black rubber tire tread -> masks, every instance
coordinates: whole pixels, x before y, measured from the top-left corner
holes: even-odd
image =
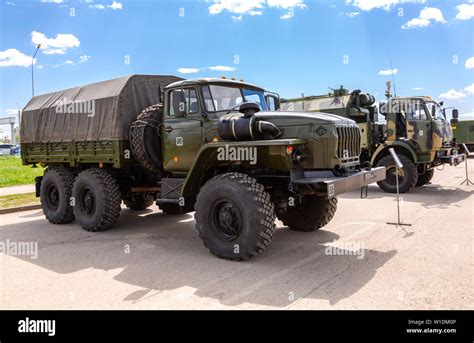
[[[139,193],[137,194],[133,194],[128,198],[123,200],[123,201],[127,208],[137,211],[144,210],[151,206],[154,203],[155,199],[153,195],[145,193]]]
[[[122,198],[119,187],[115,178],[110,173],[103,169],[96,168],[92,168],[82,171],[76,178],[73,188],[73,196],[75,199],[74,213],[77,220],[84,230],[93,232],[106,230],[111,228],[117,221],[120,215]],[[95,214],[95,217],[92,221],[80,210],[78,188],[81,182],[91,185],[95,192],[96,202],[99,209]]]
[[[146,170],[154,174],[162,172],[162,166],[160,162],[158,162],[158,158],[152,159],[149,152],[150,147],[146,144],[144,136],[145,135],[144,130],[149,126],[153,127],[158,130],[157,126],[162,118],[163,112],[163,103],[159,103],[154,105],[150,106],[145,109],[137,116],[137,120],[130,127],[130,145],[133,156]],[[158,145],[157,149],[162,149]]]
[[[195,214],[196,225],[199,235],[205,246],[209,249],[211,253],[221,258],[237,261],[246,260],[263,252],[270,244],[276,228],[275,221],[275,210],[269,194],[261,184],[254,178],[242,173],[231,172],[218,175],[206,182],[198,194],[195,206],[196,213]],[[249,225],[244,225],[243,232],[235,241],[230,242],[226,242],[217,238],[208,224],[210,205],[216,197],[227,197],[236,203],[240,210],[244,212],[243,218],[246,218]],[[237,241],[239,248],[239,252],[235,252],[232,248]],[[239,198],[239,194],[244,196]],[[229,189],[233,191],[228,192]]]
[[[336,213],[338,200],[337,197],[328,198],[317,196],[312,197],[307,197],[303,199],[303,203],[292,207],[288,207],[287,213],[278,216],[285,226],[294,231],[311,232],[320,229],[329,223]]]
[[[429,183],[433,177],[434,175],[434,169],[428,169],[430,170],[426,170],[424,174],[420,175],[418,175],[418,179],[416,185],[416,187],[420,187]]]
[[[41,204],[43,212],[48,221],[54,224],[64,224],[72,222],[75,218],[72,207],[70,204],[70,199],[72,195],[72,189],[75,177],[74,173],[66,167],[59,166],[57,167],[48,167],[45,172],[41,183],[40,196]],[[45,189],[50,181],[56,183],[59,192],[60,200],[60,204],[58,210],[55,210],[48,208],[45,198]]]
[[[416,186],[418,178],[418,173],[417,168],[414,162],[408,157],[400,154],[399,157],[400,160],[403,165],[403,172],[408,176],[403,178],[403,181],[399,183],[399,193],[405,193]],[[392,184],[388,182],[388,179],[377,182],[378,186],[383,190],[388,193],[396,193],[397,191],[395,182]],[[376,166],[391,166],[396,165],[391,155],[386,155],[379,160],[376,164]]]

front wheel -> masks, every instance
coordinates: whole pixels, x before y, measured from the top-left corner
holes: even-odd
[[[271,242],[275,229],[275,214],[274,207],[269,194],[257,180],[245,174],[237,173],[225,173],[217,176],[206,182],[199,192],[195,206],[196,212],[195,217],[197,230],[205,246],[216,256],[231,260],[246,260],[263,252]]]
[[[83,229],[90,231],[101,231],[106,230],[113,226],[119,218],[121,207],[121,195],[118,184],[112,175],[103,169],[92,168],[83,171],[78,175],[74,183],[72,193],[74,201],[74,212],[76,219]]]
[[[399,155],[399,158],[404,168],[398,169],[398,173],[399,193],[405,193],[407,192],[416,185],[418,178],[418,173],[417,168],[413,161],[409,158],[403,155]],[[376,164],[377,167],[384,166],[386,169],[386,180],[378,181],[377,183],[380,188],[386,192],[391,193],[397,193],[396,176],[397,170],[395,162],[391,155],[386,155],[379,160]]]
[[[338,199],[335,197],[328,199],[318,196],[304,197],[301,203],[298,202],[295,206],[289,206],[285,214],[278,215],[278,217],[283,223],[286,226],[291,230],[296,231],[309,232],[317,230],[328,224],[334,216],[337,209],[337,205]]]

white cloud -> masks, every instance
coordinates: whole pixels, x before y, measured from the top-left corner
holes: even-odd
[[[44,69],[44,66],[42,65],[37,65],[36,68],[39,69]]]
[[[92,4],[88,6],[90,7],[88,8],[103,10],[105,9],[105,6],[101,4]]]
[[[218,14],[224,11],[227,11],[231,13],[238,14],[243,15],[241,14],[246,14],[251,11],[255,11],[264,7],[265,0],[213,0],[214,3],[209,7],[209,13],[213,15]]]
[[[45,54],[64,54],[68,49],[80,46],[80,42],[78,38],[71,34],[63,34],[61,33],[57,34],[55,38],[49,38],[42,33],[35,31],[31,32],[32,43],[36,45],[41,44],[41,51]]]
[[[469,112],[471,113],[463,113],[459,114],[460,119],[463,120],[474,120],[474,112]]]
[[[91,56],[87,55],[81,55],[79,59],[79,62],[77,63],[84,63],[88,62],[91,58]]]
[[[472,83],[472,84],[464,88],[465,91],[469,94],[474,94],[474,83]]]
[[[457,100],[465,97],[467,95],[462,92],[458,91],[454,89],[451,89],[446,92],[441,94],[440,94],[439,98],[443,98],[451,100]]]
[[[0,51],[0,67],[16,66],[27,67],[31,66],[32,62],[32,57],[26,55],[22,53],[16,49],[8,49],[4,51]],[[36,57],[33,63],[36,64]]]
[[[472,4],[463,4],[456,6],[456,8],[458,11],[456,18],[462,20],[467,20],[474,17],[474,3]]]
[[[188,74],[199,73],[200,71],[200,69],[198,68],[179,68],[177,71],[182,74]]]
[[[474,67],[474,57],[472,57],[468,58],[465,62],[465,68],[469,69],[473,69]]]
[[[404,3],[425,3],[427,0],[346,0],[346,4],[355,6],[362,10],[367,11],[374,9],[383,9],[389,11],[393,6]]]
[[[41,0],[41,2],[46,3],[63,3],[63,0]]]
[[[294,15],[294,11],[291,10],[289,11],[285,14],[281,16],[280,15],[280,19],[285,20],[292,18]]]
[[[308,7],[304,4],[304,0],[267,0],[267,3],[269,7],[273,7],[286,9],[291,8],[297,7],[302,9]]]
[[[361,13],[359,12],[348,12],[344,13],[344,15],[349,17],[352,18],[357,16]]]
[[[420,12],[419,17],[409,20],[406,24],[402,25],[402,29],[409,29],[417,27],[426,27],[430,25],[432,21],[440,22],[441,23],[446,23],[442,13],[438,8],[430,7],[424,7]]]
[[[122,10],[123,8],[123,7],[122,3],[121,3],[114,1],[113,0],[112,4],[106,6],[114,10]]]
[[[235,67],[225,66],[212,66],[207,68],[210,70],[215,71],[235,71],[236,69]]]
[[[415,87],[410,90],[414,91],[424,90],[424,87]]]
[[[16,3],[9,1],[7,1],[6,4],[11,6],[15,6],[16,4]]]
[[[308,7],[304,4],[304,0],[232,0],[210,0],[214,3],[208,8],[210,14],[215,15],[227,11],[235,15],[231,16],[231,18],[236,21],[242,20],[244,14],[245,15],[255,16],[262,15],[266,4],[270,8],[276,8],[288,10],[286,14],[279,17],[282,19],[288,19],[294,16],[294,8],[298,8],[303,9]]]
[[[67,60],[63,63],[66,64],[73,64],[75,63],[71,60]]]
[[[394,69],[381,70],[377,73],[380,75],[391,75],[396,74],[398,73],[398,69],[396,68]]]

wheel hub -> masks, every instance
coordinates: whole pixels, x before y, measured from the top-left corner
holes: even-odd
[[[53,184],[50,184],[47,190],[47,197],[48,205],[53,209],[57,209],[59,206],[59,192],[57,187]]]
[[[85,187],[81,190],[80,195],[80,199],[81,209],[88,215],[92,215],[90,214],[94,213],[96,204],[94,192],[89,187]]]
[[[217,203],[212,207],[213,221],[212,226],[215,232],[221,240],[230,241],[234,240],[238,238],[241,232],[242,227],[241,214],[239,209],[232,203],[228,201],[224,200]]]

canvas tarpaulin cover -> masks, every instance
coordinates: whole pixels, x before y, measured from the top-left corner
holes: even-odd
[[[85,141],[122,140],[128,139],[129,127],[143,109],[160,101],[160,89],[171,83],[183,79],[170,75],[131,75],[123,77],[100,82],[33,97],[22,111],[21,138],[22,143],[39,143]]]

